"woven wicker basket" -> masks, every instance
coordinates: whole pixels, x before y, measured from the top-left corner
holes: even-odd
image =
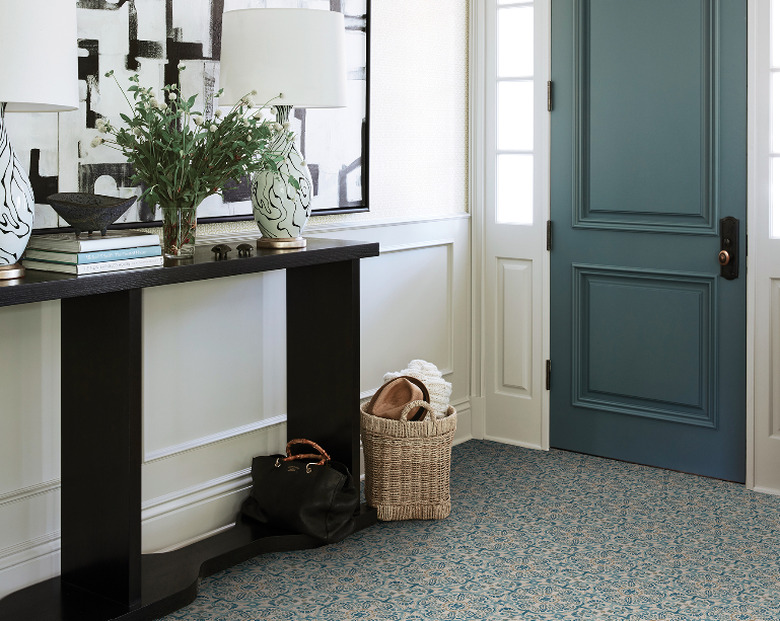
[[[457,422],[456,410],[450,406],[445,417],[439,418],[435,417],[429,404],[423,401],[413,401],[404,409],[401,421],[373,416],[365,411],[366,403],[361,408],[361,431],[365,461],[365,492],[368,505],[377,508],[378,519],[385,521],[416,519],[444,519],[451,511],[450,487],[451,446]],[[421,407],[429,410],[424,421],[406,421],[409,411]]]

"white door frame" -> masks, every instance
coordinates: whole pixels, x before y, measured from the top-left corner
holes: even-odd
[[[769,172],[767,163],[770,114],[768,74],[770,38],[769,31],[769,9],[771,0],[747,0],[748,14],[748,185],[747,233],[750,243],[746,269],[747,306],[748,316],[746,340],[747,362],[747,452],[746,487],[780,495],[780,379],[773,381],[772,367],[780,368],[780,241],[769,238]],[[486,383],[485,371],[489,345],[484,334],[486,299],[486,259],[485,236],[487,183],[485,160],[493,155],[486,153],[486,89],[495,77],[487,75],[488,38],[486,13],[493,0],[473,0],[470,4],[470,198],[472,221],[472,389],[473,427],[474,438],[485,438],[486,419],[493,414],[485,411]],[[545,273],[544,341],[549,352],[549,268]],[[546,43],[546,58],[549,68],[550,48],[549,2],[545,0],[547,12],[546,32],[540,32]],[[549,398],[540,414],[545,437],[549,439]],[[544,364],[544,360],[537,357],[536,364]],[[775,0],[779,10],[780,0]]]
[[[497,141],[490,133],[496,131],[495,115],[489,116],[496,107],[496,15],[498,11],[496,0],[473,0],[470,6],[470,164],[472,231],[473,334],[472,349],[472,390],[473,436],[540,449],[549,449],[549,394],[545,387],[545,362],[549,357],[549,255],[544,246],[544,236],[549,215],[549,114],[546,109],[546,86],[550,70],[549,24],[550,20],[550,0],[533,0],[535,61],[533,70],[535,121],[533,156],[536,162],[534,177],[533,222],[529,224],[500,224],[494,214]],[[508,316],[514,312],[531,318],[531,329],[522,328],[523,320]],[[501,10],[512,9],[512,4],[525,5],[530,0],[512,0],[501,4]],[[516,230],[522,241],[514,246],[505,242]],[[522,342],[523,351],[515,357],[513,346]]]

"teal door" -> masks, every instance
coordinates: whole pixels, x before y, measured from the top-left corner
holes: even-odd
[[[745,481],[745,387],[746,39],[746,0],[552,0],[552,73],[554,104],[551,119],[551,205],[553,238],[551,260],[551,445],[559,448],[736,481]],[[725,242],[739,271],[736,279],[722,278],[719,254]],[[730,216],[738,220],[739,233],[721,240],[721,219]]]

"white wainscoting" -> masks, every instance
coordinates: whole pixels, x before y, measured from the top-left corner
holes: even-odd
[[[284,278],[280,272],[154,288],[144,291],[144,385],[143,548],[146,553],[173,549],[231,525],[250,484],[249,470],[252,456],[282,451],[286,438]],[[471,438],[471,415],[469,399],[470,319],[469,220],[467,214],[407,222],[372,222],[310,227],[309,236],[379,241],[381,256],[361,261],[361,396],[368,397],[381,384],[384,372],[403,369],[411,359],[423,358],[437,365],[453,385],[452,402],[459,414],[456,442]],[[0,509],[0,596],[59,573],[59,301],[0,309]],[[201,242],[238,241],[238,236],[214,236]],[[316,323],[316,309],[312,309],[312,330],[328,329]]]
[[[252,456],[282,451],[285,441],[286,386],[284,320],[284,277],[280,272],[146,290],[144,300],[144,388],[143,550],[149,552],[171,549],[231,525],[250,487],[249,468]],[[469,400],[469,296],[468,217],[452,216],[440,219],[399,223],[395,222],[311,226],[306,236],[380,242],[380,256],[361,261],[361,397],[369,397],[381,383],[384,373],[405,368],[409,361],[419,357],[435,363],[453,385],[452,402],[459,411],[459,441],[471,437]],[[222,235],[210,237],[207,243],[224,242],[235,246],[244,236]],[[193,359],[171,359],[170,353],[183,343]],[[169,386],[188,386],[193,392],[176,392],[172,401]],[[317,308],[313,308],[311,330],[328,329],[316,323]],[[173,330],[168,319],[180,324]],[[257,308],[257,313],[247,313],[246,308]]]
[[[0,597],[21,587],[47,578],[59,572],[60,382],[60,354],[59,301],[0,308]]]

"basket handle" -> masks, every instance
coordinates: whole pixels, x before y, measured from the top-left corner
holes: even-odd
[[[323,465],[331,459],[327,452],[314,442],[307,439],[294,439],[287,442],[286,451],[287,456],[282,461],[289,461],[303,459],[315,459],[319,460],[317,465]],[[305,445],[314,449],[318,453],[293,454],[291,448],[296,445]]]
[[[401,415],[401,421],[410,422],[407,418],[409,414],[413,409],[422,408],[427,411],[425,418],[421,419],[424,421],[432,418],[434,414],[434,409],[429,402],[419,400],[413,401],[406,404],[402,410]]]

